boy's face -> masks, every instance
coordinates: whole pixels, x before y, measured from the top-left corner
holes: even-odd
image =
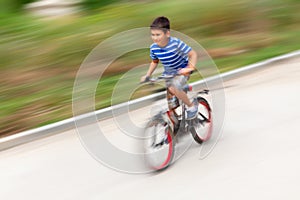
[[[166,33],[164,31],[157,29],[151,29],[151,37],[154,43],[156,43],[158,46],[163,47],[167,45],[169,41],[170,33],[169,29]]]

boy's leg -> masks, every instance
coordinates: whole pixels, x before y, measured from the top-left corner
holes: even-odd
[[[187,111],[187,119],[192,119],[196,117],[198,112],[198,103],[197,99],[194,99],[193,102],[190,101],[187,95],[183,90],[183,86],[186,85],[188,77],[180,76],[179,77],[175,77],[172,81],[168,82],[167,81],[167,86],[170,92],[172,93],[178,98],[182,100],[184,104],[188,106]]]
[[[183,88],[187,83],[188,77],[181,75],[183,76],[177,76],[172,79],[173,80],[168,80],[166,83],[166,85],[171,93],[175,95],[178,98],[183,101],[183,103],[189,107],[193,106],[193,104],[189,99],[187,95],[183,90]]]
[[[177,87],[171,86],[167,88],[170,89],[168,90],[178,98],[183,101],[183,103],[189,107],[192,107],[194,105],[189,99],[186,93],[182,90],[175,88]]]

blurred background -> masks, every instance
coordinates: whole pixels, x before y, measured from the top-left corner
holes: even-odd
[[[167,16],[171,22],[171,28],[181,32],[193,38],[203,46],[214,60],[221,72],[229,70],[285,53],[300,49],[300,0],[263,0],[259,1],[245,0],[105,0],[0,0],[0,133],[0,137],[2,137],[72,117],[72,91],[76,73],[84,59],[94,47],[107,38],[117,33],[134,28],[148,27],[156,16]],[[107,69],[101,84],[101,91],[97,91],[97,98],[105,99],[96,105],[98,109],[109,106],[111,94],[114,84],[124,72],[133,67],[150,61],[148,51],[139,51],[122,56],[114,66]]]

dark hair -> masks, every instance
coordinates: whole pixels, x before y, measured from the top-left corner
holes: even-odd
[[[157,17],[152,23],[150,26],[151,29],[158,29],[164,31],[166,33],[169,29],[170,31],[170,24],[169,19],[163,16],[159,17]]]

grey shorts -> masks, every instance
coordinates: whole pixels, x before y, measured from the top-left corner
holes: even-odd
[[[185,86],[186,85],[189,78],[189,76],[185,76],[181,75],[180,76],[176,76],[173,78],[169,80],[166,80],[166,87],[168,87],[168,88],[172,86],[180,90],[183,90],[183,86]]]

